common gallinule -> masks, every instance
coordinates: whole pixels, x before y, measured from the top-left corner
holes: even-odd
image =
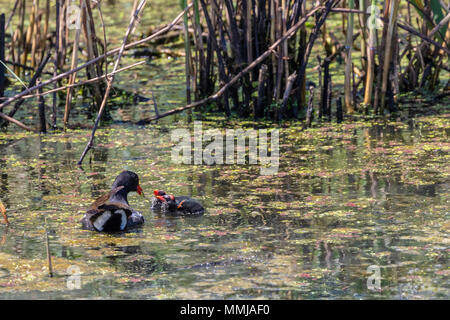
[[[161,190],[154,190],[154,197],[152,201],[152,210],[160,210],[166,214],[187,215],[202,215],[205,211],[203,206],[196,200],[186,196],[179,196],[169,195],[165,192]]]
[[[81,221],[84,228],[95,231],[106,232],[111,232],[122,231],[126,229],[140,225],[144,223],[144,216],[130,207],[127,198],[129,192],[136,192],[140,195],[144,195],[142,189],[139,185],[139,178],[136,173],[129,171],[122,171],[116,178],[109,193],[105,194],[97,199],[88,209]]]

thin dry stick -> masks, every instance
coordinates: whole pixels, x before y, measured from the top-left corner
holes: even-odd
[[[107,75],[104,75],[86,80],[69,85],[64,86],[53,89],[40,93],[38,93],[30,95],[23,96],[22,99],[26,99],[35,97],[44,96],[48,94],[53,93],[71,88],[80,86],[96,82],[103,79],[107,77]],[[141,61],[131,65],[121,68],[112,73],[108,75],[119,73],[126,70],[130,69],[136,66],[141,65],[146,63],[146,61]]]
[[[0,113],[0,117],[8,121],[13,123],[22,128],[28,131],[35,131],[34,129],[28,126],[27,126],[21,122],[1,112]]]
[[[28,94],[30,94],[34,91],[40,88],[48,85],[59,80],[67,77],[74,73],[79,71],[85,68],[90,65],[95,63],[107,57],[115,54],[120,51],[121,48],[116,48],[107,52],[107,53],[89,61],[78,67],[61,74],[46,81],[37,86],[30,87],[0,104],[0,111],[6,106]],[[193,4],[190,4],[180,13],[177,16],[170,24],[151,35],[145,38],[131,43],[125,46],[125,50],[129,49],[154,39],[162,34],[171,30],[178,22],[183,16],[185,12],[191,8]]]
[[[381,95],[380,113],[383,114],[384,112],[386,95],[388,83],[388,76],[390,72],[390,68],[392,53],[394,35],[393,33],[395,29],[396,22],[398,9],[399,5],[399,0],[392,0],[390,9],[389,14],[389,22],[387,32],[386,44],[384,56],[384,63],[383,67]]]
[[[348,17],[347,24],[347,37],[345,46],[346,48],[346,59],[344,87],[344,99],[346,111],[348,113],[352,113],[355,111],[352,99],[351,74],[353,61],[352,63],[352,52],[353,38],[354,20],[354,16],[351,12]],[[349,8],[352,9],[354,8],[354,0],[349,0]]]
[[[56,24],[55,45],[55,49],[54,64],[53,77],[57,76],[58,69],[59,53],[59,48],[60,26],[60,0],[56,0]],[[52,97],[52,128],[56,130],[56,121],[57,113],[56,109],[57,105],[57,99],[56,92],[55,92]],[[57,88],[57,82],[54,83],[54,88]]]
[[[369,25],[370,29],[369,30],[369,36],[367,52],[368,61],[367,64],[367,71],[364,100],[364,104],[367,111],[370,104],[371,106],[373,91],[373,82],[375,78],[375,61],[376,39],[376,30],[375,25]],[[375,16],[376,1],[372,0],[372,15]]]
[[[108,80],[107,88],[106,88],[102,103],[95,122],[89,141],[84,150],[77,165],[82,165],[83,160],[87,153],[92,147],[95,134],[101,117],[105,108],[115,75],[113,74],[117,69],[119,65],[122,56],[129,36],[131,32],[134,28],[135,21],[136,21],[144,6],[145,6],[146,0],[141,0],[137,8],[132,17],[129,25],[123,40],[122,46],[121,47],[113,69],[112,74],[109,75]]]
[[[305,24],[308,19],[318,11],[325,7],[318,6],[305,15],[302,19],[293,26],[280,38],[271,45],[268,49],[244,69],[241,71],[228,82],[224,85],[214,94],[208,97],[194,103],[181,107],[170,110],[164,113],[154,117],[146,119],[141,120],[140,123],[144,123],[153,121],[174,114],[203,105],[206,103],[212,102],[222,96],[226,90],[235,84],[240,78],[258,65],[263,61],[285,40],[289,38],[294,35],[297,30]]]
[[[79,43],[81,32],[81,27],[79,26],[76,30],[75,40],[74,41],[72,55],[71,69],[74,69],[76,67],[78,60],[78,51]],[[64,128],[66,128],[69,120],[70,111],[71,107],[72,99],[72,87],[67,90],[66,98],[65,111],[63,120]],[[69,85],[74,84],[77,73],[75,71],[69,78],[69,82],[68,80]],[[81,0],[82,4],[82,9],[81,7],[82,12],[84,11],[85,7],[85,1]]]
[[[18,4],[20,0],[16,0],[15,4],[14,5],[13,9],[6,23],[4,30],[6,31],[8,28],[12,18],[13,18],[13,17],[18,6]]]
[[[45,59],[44,58],[40,65],[33,76],[28,85],[28,87],[33,86],[34,86],[37,80],[40,76],[51,56],[50,52]],[[20,99],[15,105],[8,115],[11,119],[13,117],[24,101],[24,99]],[[7,123],[2,123],[1,122],[0,127],[5,127],[9,123],[5,122]]]

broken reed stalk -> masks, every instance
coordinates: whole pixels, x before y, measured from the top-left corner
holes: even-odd
[[[278,120],[282,120],[281,119],[286,110],[287,106],[288,99],[291,93],[293,85],[297,78],[297,74],[295,70],[294,73],[289,76],[288,77],[285,91],[283,95],[283,98],[281,107],[278,113],[277,118]]]
[[[45,100],[43,95],[39,95],[38,100],[38,104],[39,124],[39,129],[40,133],[47,133],[46,125],[45,110]],[[39,93],[42,93],[42,88],[38,89]],[[39,79],[37,83],[41,83]]]
[[[81,32],[81,24],[76,27],[75,39],[74,39],[72,55],[71,69],[75,69],[78,62],[78,51],[79,43]],[[72,100],[72,87],[69,87],[67,91],[66,98],[65,109],[63,121],[64,128],[66,130],[69,119]],[[75,72],[69,78],[68,83],[69,85],[74,84],[77,73]],[[81,12],[83,12],[85,8],[85,1],[81,0]]]
[[[321,55],[317,55],[317,59],[319,64],[317,69],[318,73],[318,88],[320,95],[319,99],[318,116],[320,119],[322,116],[322,110],[323,112],[322,104],[323,98],[322,100],[323,91],[323,87],[322,68],[322,62],[320,56]]]
[[[313,115],[313,107],[314,93],[315,89],[314,86],[310,86],[309,89],[310,96],[309,99],[306,115],[305,127],[303,128],[307,128],[311,127]]]
[[[108,81],[101,106],[98,113],[90,138],[78,162],[78,165],[81,165],[88,151],[92,148],[95,135],[100,119],[106,106],[109,95],[115,75],[114,74],[118,67],[124,51],[127,42],[130,34],[134,27],[135,21],[136,21],[146,3],[146,0],[141,0],[131,19],[127,30],[125,35],[117,57],[115,63],[112,73],[108,75],[107,81]]]
[[[13,118],[1,112],[0,113],[0,117],[7,121],[15,124],[23,129],[24,129],[28,131],[34,131],[34,129]]]
[[[56,8],[56,18],[55,49],[53,65],[54,70],[53,71],[53,77],[56,77],[58,72],[59,50],[60,25],[60,0],[56,0],[55,4]],[[56,129],[57,111],[56,109],[57,105],[57,101],[56,90],[52,97],[52,127],[54,131]],[[54,89],[58,88],[57,87],[57,82],[55,82],[54,85]]]
[[[384,55],[384,61],[383,68],[381,93],[380,114],[384,114],[386,95],[388,83],[388,77],[390,72],[390,68],[392,53],[392,49],[394,45],[393,43],[395,26],[396,23],[399,4],[399,0],[391,0],[391,5],[389,9],[389,22],[387,31],[386,44]]]
[[[376,24],[377,24],[376,17],[376,10],[377,0],[372,0],[371,7],[371,15],[367,22],[369,30],[369,35],[367,53],[367,59],[368,57],[367,66],[367,70],[365,86],[364,102],[363,102],[365,110],[368,110],[372,103],[373,87],[375,76],[375,61],[376,39],[376,31],[377,33]]]
[[[6,209],[2,201],[0,199],[0,211],[3,217],[3,220],[6,225],[9,225],[10,224],[6,213]]]
[[[352,64],[353,66],[352,57],[353,34],[354,24],[354,14],[350,13],[348,16],[347,27],[347,36],[345,48],[346,50],[346,63],[345,70],[344,87],[345,107],[347,113],[353,113],[354,109],[352,95],[352,87],[351,83],[352,79]],[[354,0],[349,0],[349,9],[354,9]]]
[[[258,93],[257,102],[253,111],[254,118],[256,119],[260,117],[262,117],[263,113],[264,93],[266,83],[267,75],[268,68],[266,64],[262,64],[259,71],[258,82]]]
[[[360,49],[361,55],[361,65],[363,70],[367,70],[367,40],[368,34],[367,34],[365,26],[366,26],[365,14],[367,11],[368,5],[370,0],[359,0],[359,8],[362,13],[358,15],[359,26],[360,28],[361,34],[361,38],[360,42],[361,50]]]
[[[26,12],[25,0],[21,0],[19,12],[20,14],[20,20],[18,28],[19,32],[18,45],[17,62],[23,64],[21,65],[26,65],[26,63],[22,63],[21,58],[23,54],[23,49],[25,46],[24,28],[25,10]],[[21,70],[19,69],[19,67],[16,71],[17,75]]]
[[[336,115],[337,123],[341,123],[343,120],[343,113],[342,102],[342,98],[340,97],[339,96],[336,100]]]
[[[5,62],[5,14],[1,12],[0,17],[0,69],[0,97],[3,97],[4,93],[5,84],[6,80],[5,75],[5,69],[6,69],[4,64]]]
[[[60,74],[44,82],[37,86],[30,87],[12,97],[0,104],[0,112],[6,106],[28,94],[29,94],[38,89],[60,80],[64,78],[68,77],[72,74],[86,68],[86,67],[117,53],[121,50],[121,47],[111,50],[96,58],[91,60],[76,68]],[[131,43],[125,46],[125,50],[129,49],[152,40],[165,33],[171,30],[178,22],[182,17],[184,15],[185,11],[191,8],[193,4],[190,4],[187,8],[177,15],[177,17],[170,23],[163,28],[159,30],[151,35],[145,38]]]
[[[329,106],[328,107],[329,85],[330,78],[329,67],[331,62],[327,57],[324,61],[323,66],[323,83],[321,92],[320,105],[319,118],[327,114]]]

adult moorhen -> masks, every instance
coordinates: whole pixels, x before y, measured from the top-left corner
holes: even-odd
[[[98,198],[88,209],[81,221],[84,228],[89,230],[103,232],[113,232],[120,231],[140,225],[144,224],[144,216],[130,207],[127,198],[129,192],[136,192],[140,195],[144,195],[139,183],[139,178],[136,173],[129,171],[122,171],[116,178],[112,186],[112,190],[108,193]]]
[[[202,215],[205,211],[203,206],[196,200],[186,196],[181,196],[167,195],[164,191],[160,190],[154,190],[154,197],[152,201],[152,210],[160,210],[166,214],[185,215]]]

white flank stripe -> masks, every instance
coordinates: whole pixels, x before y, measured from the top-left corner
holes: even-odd
[[[109,211],[105,211],[101,216],[97,218],[93,224],[95,228],[99,231],[103,231],[104,225],[108,220],[111,216],[111,212]]]
[[[124,230],[127,224],[127,217],[124,211],[125,210],[116,210],[115,213],[117,214],[121,214],[121,221],[120,230]]]

